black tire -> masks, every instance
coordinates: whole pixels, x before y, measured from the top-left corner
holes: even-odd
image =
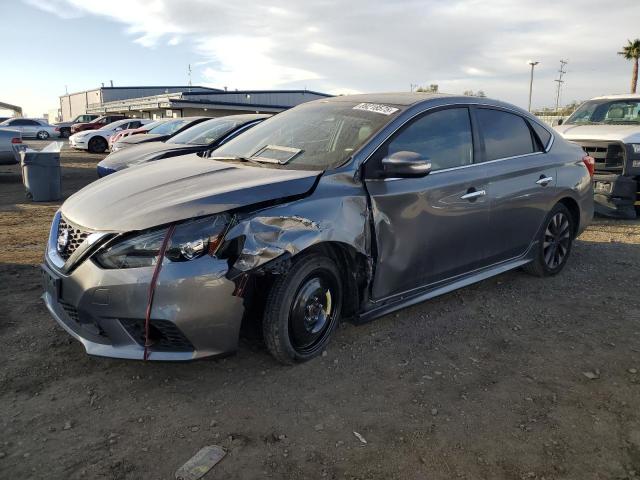
[[[69,128],[61,128],[60,131],[60,137],[63,138],[68,138],[71,134],[71,132]]]
[[[277,275],[266,298],[263,322],[263,332],[265,343],[270,353],[281,363],[291,365],[309,360],[320,354],[324,349],[339,322],[342,303],[342,283],[340,274],[334,262],[329,258],[319,254],[310,254],[302,256],[294,262],[289,272],[285,275]]]
[[[554,206],[545,219],[543,226],[539,234],[538,243],[533,261],[523,267],[526,272],[539,277],[544,277],[556,275],[563,269],[570,255],[576,230],[576,226],[572,215],[565,205],[559,203]]]
[[[37,139],[41,140],[45,140],[49,138],[49,133],[45,131],[38,131],[36,135]]]
[[[91,153],[102,153],[107,150],[108,146],[107,141],[103,137],[99,136],[95,136],[89,141],[88,146],[88,151]]]

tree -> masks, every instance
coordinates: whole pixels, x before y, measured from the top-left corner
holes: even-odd
[[[430,87],[423,87],[421,86],[417,88],[416,92],[431,93],[438,93],[440,87],[436,84],[432,84],[428,86]]]
[[[632,41],[629,39],[627,45],[623,47],[622,51],[618,52],[618,54],[623,56],[624,58],[633,62],[633,66],[631,82],[631,93],[636,93],[638,77],[638,67],[640,55],[640,39],[636,39]]]

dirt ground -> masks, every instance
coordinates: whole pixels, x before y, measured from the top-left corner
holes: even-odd
[[[361,326],[341,325],[324,357],[292,368],[278,365],[261,346],[243,342],[236,356],[184,364],[148,363],[92,358],[49,317],[42,303],[39,269],[50,221],[60,203],[35,204],[25,200],[18,167],[0,167],[0,468],[0,479],[166,479],[203,446],[217,443],[229,452],[205,479],[249,479],[266,477],[280,479],[640,479],[640,222],[597,220],[577,241],[567,268],[557,277],[540,280],[516,270]],[[64,152],[63,177],[65,196],[96,179],[95,164],[101,156]],[[361,434],[367,443],[362,443],[353,432]]]

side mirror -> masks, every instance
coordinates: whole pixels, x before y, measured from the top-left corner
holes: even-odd
[[[117,127],[114,131],[119,132],[117,131],[121,131],[124,129],[121,127]]]
[[[417,152],[404,151],[400,151],[382,159],[382,165],[386,178],[412,178],[423,177],[430,173],[431,169],[431,163],[428,159],[421,157]]]

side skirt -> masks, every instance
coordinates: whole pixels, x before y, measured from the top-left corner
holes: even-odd
[[[443,285],[426,289],[414,294],[405,296],[384,305],[377,305],[374,303],[370,303],[370,308],[365,311],[360,313],[353,321],[355,323],[365,323],[390,313],[425,301],[497,275],[524,265],[532,261],[528,254],[524,256],[492,266],[457,279]]]

